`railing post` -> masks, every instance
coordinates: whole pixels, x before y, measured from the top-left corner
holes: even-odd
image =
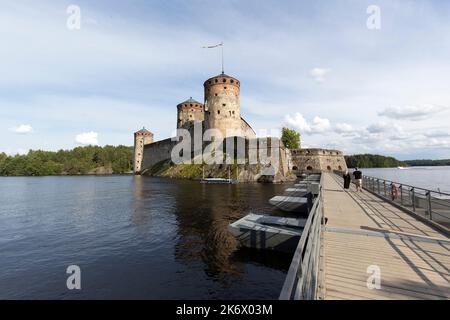
[[[386,181],[383,181],[384,195],[386,197],[387,197],[386,188]]]
[[[416,211],[415,198],[415,191],[414,187],[411,189],[412,193],[412,203],[414,213]]]
[[[401,197],[400,201],[402,206],[403,206],[403,187],[401,184],[399,188],[400,188],[400,199]]]
[[[377,184],[378,194],[380,194],[380,182],[378,178],[377,180]]]
[[[428,191],[427,193],[428,207],[428,211],[430,218],[430,220],[434,220],[432,218],[432,210],[431,195],[431,191]]]
[[[394,184],[392,181],[391,184],[389,186],[389,198],[393,201],[395,201],[394,193],[392,191],[393,186],[394,188]]]

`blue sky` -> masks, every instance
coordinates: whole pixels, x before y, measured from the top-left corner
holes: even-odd
[[[172,135],[176,122],[176,105],[191,96],[202,102],[204,80],[220,72],[219,50],[204,50],[202,46],[225,41],[225,72],[241,80],[241,107],[243,115],[257,131],[279,129],[286,125],[301,131],[304,146],[338,148],[349,154],[370,152],[396,156],[401,159],[416,158],[450,158],[450,3],[442,1],[245,1],[53,1],[0,0],[0,144],[0,152],[15,154],[31,149],[57,150],[70,148],[87,143],[132,145],[134,131],[145,125],[159,140]],[[81,29],[70,31],[67,27],[67,7],[73,3],[81,8]],[[379,5],[381,16],[381,30],[369,30],[366,25],[368,5]]]

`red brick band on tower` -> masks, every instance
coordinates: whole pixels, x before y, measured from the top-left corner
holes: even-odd
[[[242,130],[242,126],[240,108],[240,80],[225,74],[222,74],[208,79],[204,84],[205,106],[205,129],[217,129],[221,131],[224,137],[236,135],[229,130],[234,130],[238,131]]]
[[[195,100],[191,98],[177,105],[177,128],[187,128],[195,122],[198,121],[203,121],[205,117],[203,104]]]

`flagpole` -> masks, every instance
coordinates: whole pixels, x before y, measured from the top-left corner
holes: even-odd
[[[223,42],[221,47],[222,51],[222,74],[224,74],[224,47]]]
[[[221,58],[222,66],[222,74],[224,74],[224,43],[222,42],[216,45],[208,46],[204,46],[201,48],[209,49],[218,48],[216,47],[221,47],[221,51],[222,57],[221,56],[222,60]]]

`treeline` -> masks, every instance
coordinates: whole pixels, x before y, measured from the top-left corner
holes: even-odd
[[[345,156],[347,167],[352,168],[358,167],[361,168],[384,168],[391,167],[406,166],[403,162],[396,159],[395,158],[372,154],[361,154],[357,155]]]
[[[404,161],[405,164],[409,166],[450,166],[450,159],[438,160],[429,160],[423,159],[425,160],[408,160]]]
[[[107,146],[103,147],[95,146],[90,146],[86,147],[78,147],[72,150],[61,150],[56,152],[46,151],[32,151],[31,149],[27,155],[21,155],[9,156],[4,153],[0,153],[0,176],[37,176],[60,175],[79,175],[92,173],[98,168],[102,167],[106,168],[105,172],[117,174],[126,173],[133,170],[133,148],[125,146]]]

